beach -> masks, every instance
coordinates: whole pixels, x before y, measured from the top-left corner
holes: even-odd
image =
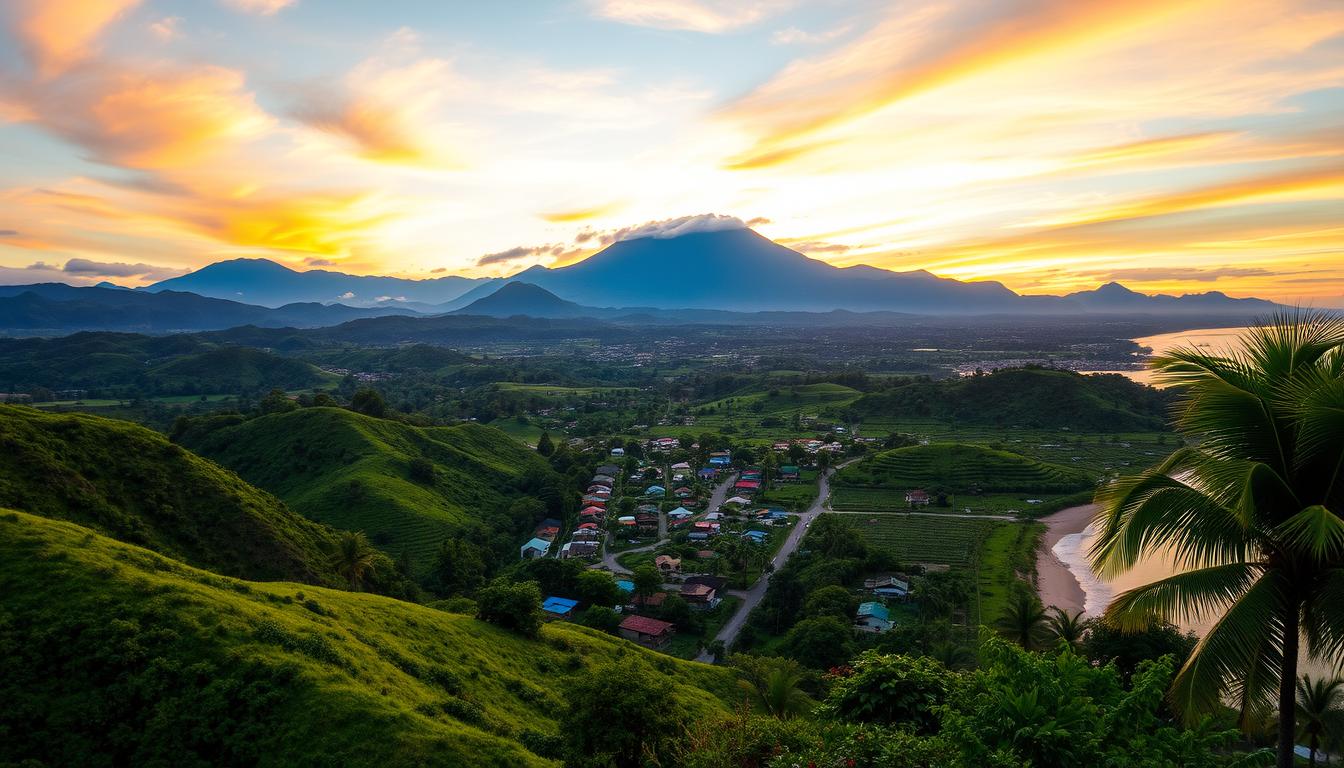
[[[1081,534],[1091,521],[1096,509],[1094,503],[1065,509],[1040,519],[1048,526],[1037,553],[1037,570],[1038,590],[1044,606],[1056,606],[1071,612],[1084,610],[1086,593],[1073,573],[1054,551],[1055,545],[1066,535]]]

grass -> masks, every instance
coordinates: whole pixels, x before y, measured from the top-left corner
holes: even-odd
[[[737,696],[730,671],[656,655],[618,638],[563,622],[545,626],[539,641],[523,638],[471,618],[391,599],[290,583],[247,582],[215,575],[134,546],[113,541],[77,525],[16,512],[0,512],[0,602],[5,653],[0,658],[0,693],[10,705],[0,709],[0,762],[91,765],[144,764],[376,765],[385,768],[426,765],[553,766],[559,764],[527,747],[553,753],[565,682],[587,673],[592,662],[629,654],[674,684],[674,695],[692,720],[725,709]]]
[[[837,472],[836,485],[875,486],[900,490],[919,488],[939,488],[951,493],[994,493],[998,492],[1065,493],[1079,491],[1094,485],[1096,481],[1082,470],[1044,462],[1016,453],[963,443],[943,443],[907,447],[883,452]]]
[[[244,479],[279,496],[305,516],[343,529],[366,532],[374,542],[395,555],[407,552],[418,571],[429,567],[441,539],[484,513],[507,505],[528,473],[544,476],[550,471],[542,457],[495,429],[477,424],[425,428],[365,416],[338,408],[309,408],[287,413],[268,415],[187,438],[188,446],[238,472]],[[432,484],[412,479],[409,465],[416,458],[427,458],[436,468]]]
[[[816,500],[818,489],[816,480],[819,473],[815,470],[803,470],[800,474],[800,481],[792,483],[785,483],[775,482],[772,488],[760,495],[756,500],[759,505],[778,505],[794,511],[800,511],[806,509]]]
[[[972,567],[976,562],[985,539],[996,527],[1009,524],[990,520],[916,514],[866,516],[846,515],[846,520],[869,545],[890,552],[901,564],[928,563],[963,568]]]
[[[1014,581],[1033,582],[1037,546],[1046,529],[1043,523],[1028,523],[996,526],[985,540],[982,548],[977,577],[980,600],[980,624],[991,624],[1001,616],[1008,607]]]
[[[5,458],[0,463],[0,504],[51,518],[70,520],[108,535],[228,575],[260,579],[285,579],[332,585],[339,581],[326,562],[325,550],[336,537],[333,531],[299,516],[274,497],[251,486],[234,474],[181,448],[154,431],[126,422],[85,414],[51,414],[24,407],[0,406],[0,439]]]

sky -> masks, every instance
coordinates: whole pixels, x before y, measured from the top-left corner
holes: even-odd
[[[1315,306],[1344,306],[1344,4],[1336,0],[986,0],[792,0],[521,0],[505,3],[308,0],[3,0],[0,14],[0,283],[62,282],[143,285],[231,257],[265,257],[292,267],[411,277],[508,275],[536,264],[567,265],[652,222],[709,214],[736,218],[778,242],[839,266],[863,264],[969,280],[997,280],[1022,293],[1062,293],[1116,280],[1143,292],[1223,292]]]

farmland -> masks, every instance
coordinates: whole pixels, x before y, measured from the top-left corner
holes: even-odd
[[[918,514],[899,514],[868,517],[847,514],[846,519],[869,545],[890,552],[901,564],[924,564],[945,565],[957,568],[973,567],[977,561],[984,541],[996,527],[1009,524],[991,520]]]
[[[912,446],[885,452],[841,471],[836,478],[838,485],[875,486],[898,489],[933,487],[950,492],[1057,492],[1064,493],[1082,490],[1093,484],[1093,480],[1080,470],[1039,461],[1016,453],[961,443]]]

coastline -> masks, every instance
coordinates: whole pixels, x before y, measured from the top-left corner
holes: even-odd
[[[1054,606],[1072,612],[1085,610],[1086,593],[1076,576],[1054,552],[1055,545],[1066,535],[1082,533],[1091,521],[1096,509],[1094,503],[1067,508],[1040,519],[1047,527],[1037,552],[1037,587],[1042,603],[1047,607]]]

